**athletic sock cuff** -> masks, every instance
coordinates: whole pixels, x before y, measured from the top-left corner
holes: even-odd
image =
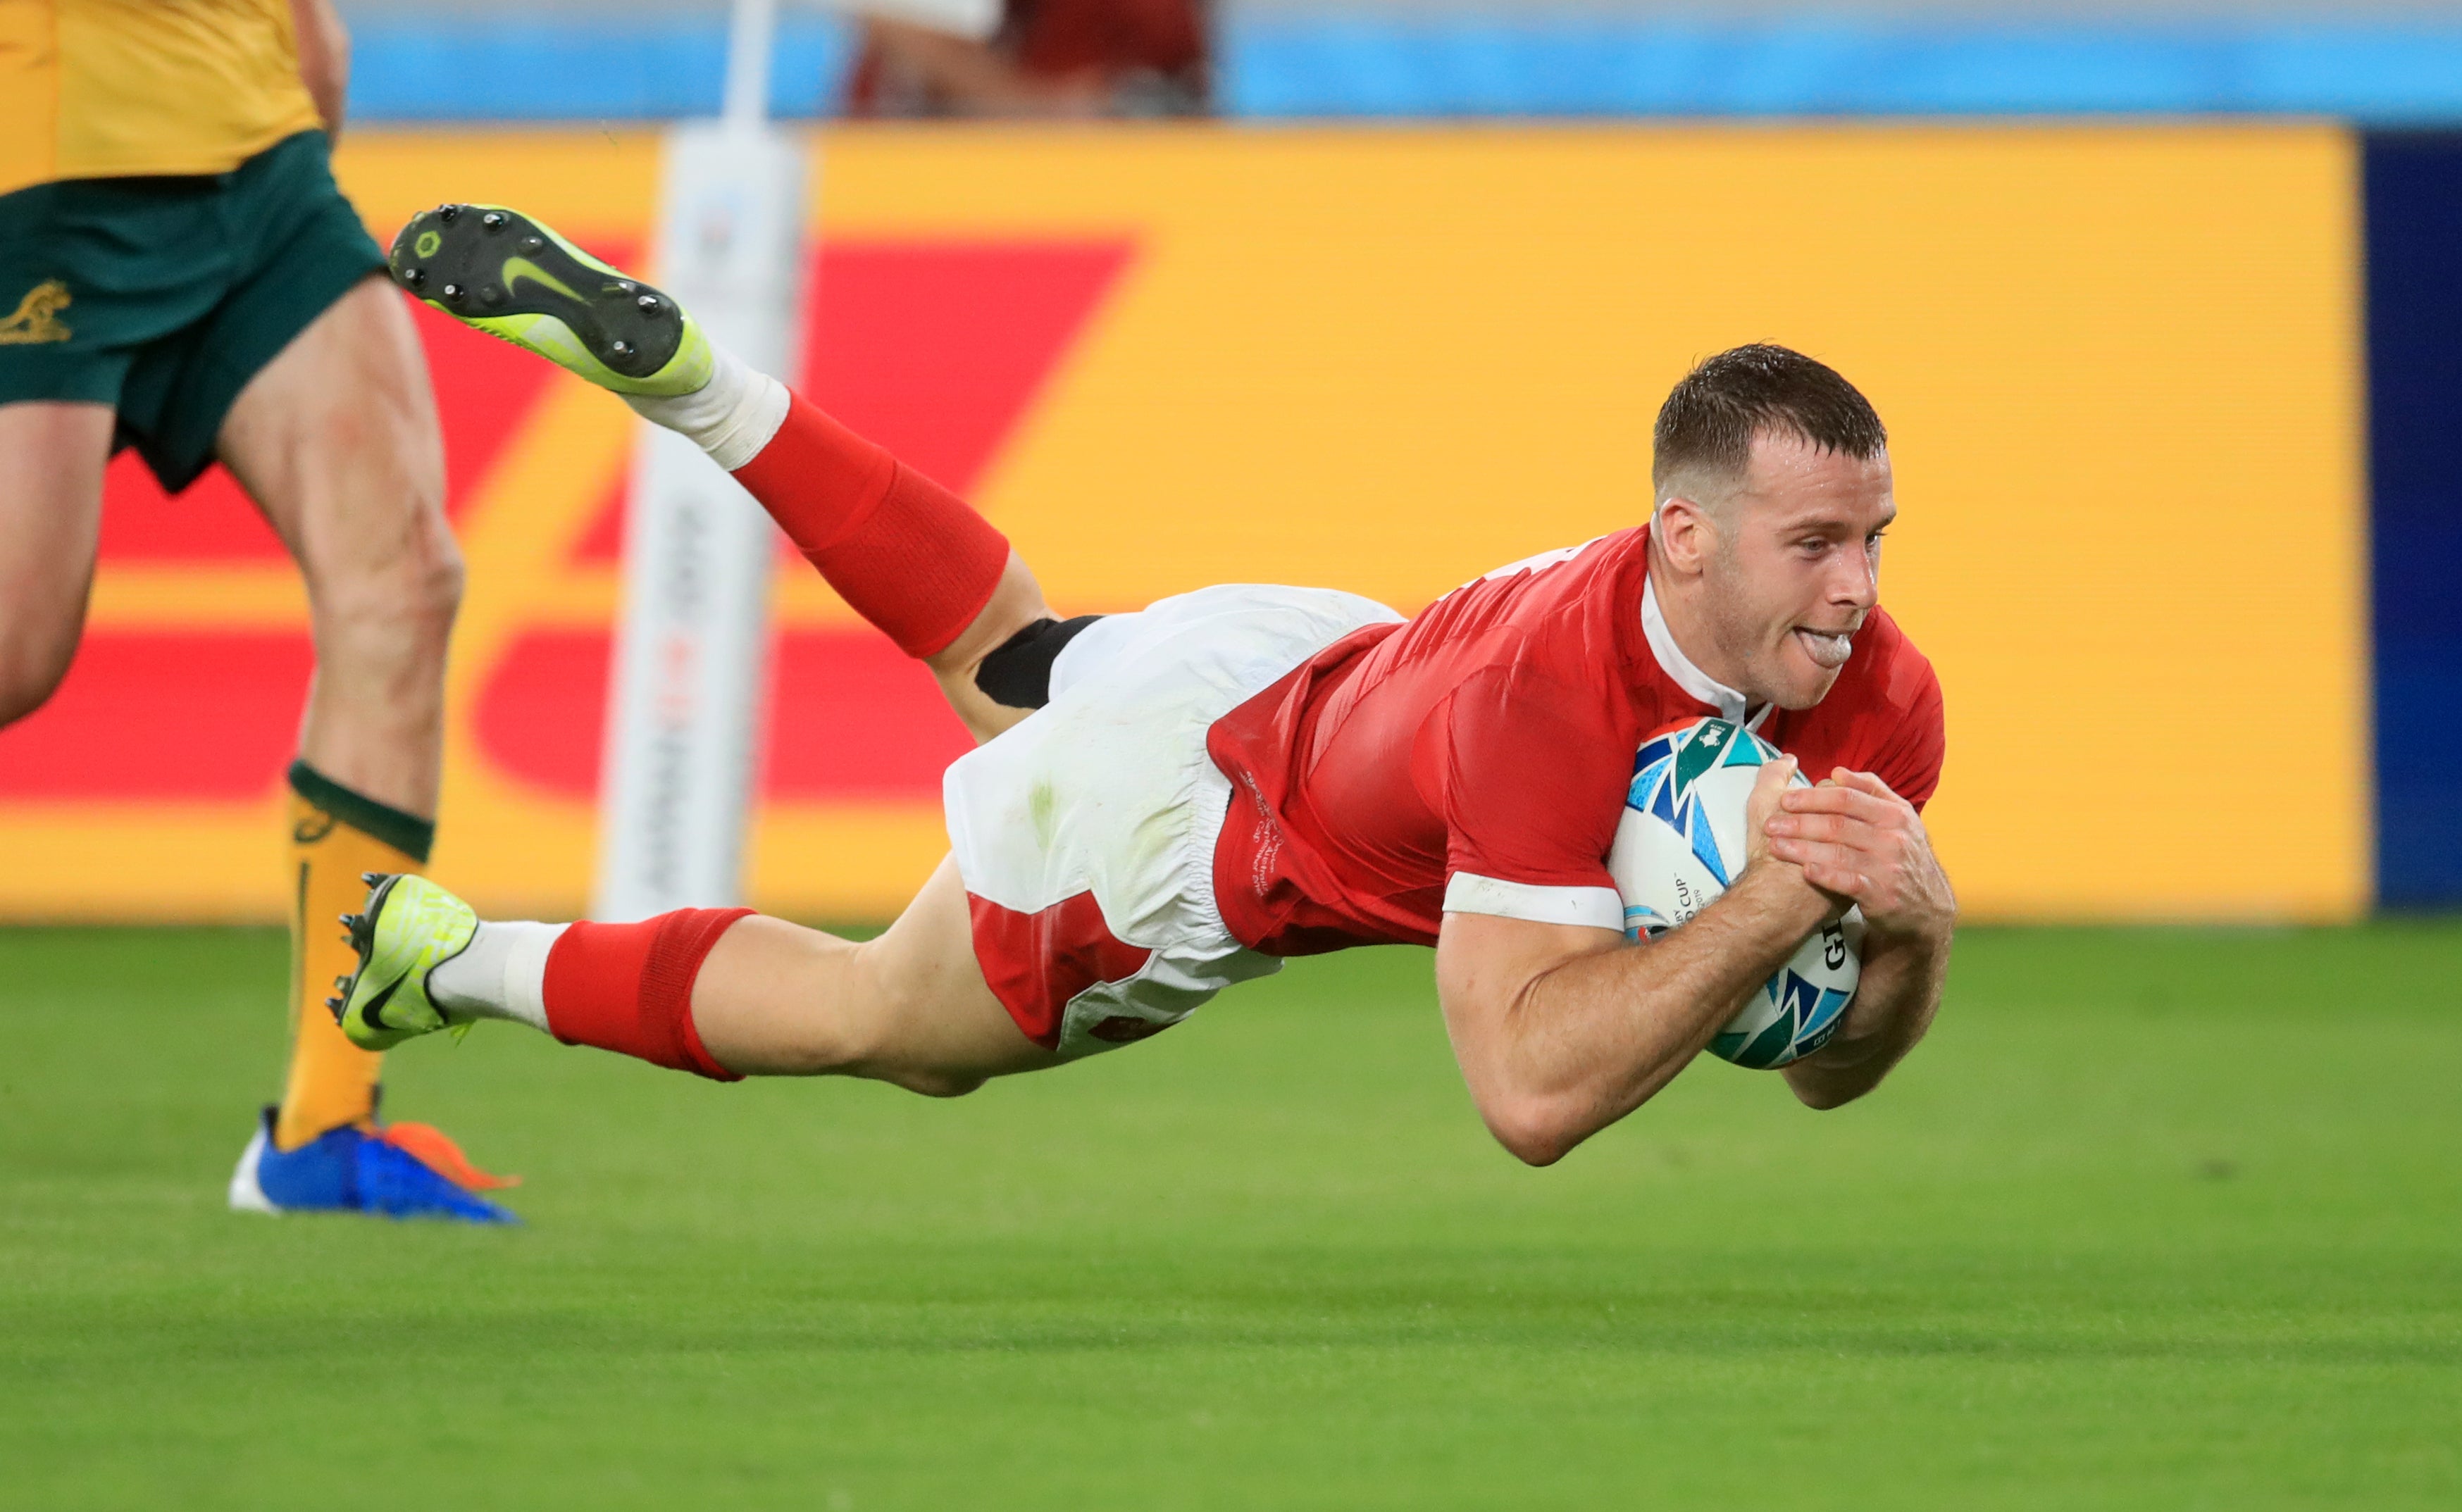
[[[593,1046],[723,1082],[743,1079],[709,1055],[692,1020],[692,985],[708,953],[733,922],[752,913],[751,909],[683,909],[634,924],[575,923],[565,930],[548,954],[542,990],[551,1033],[566,1044]]]
[[[886,634],[910,657],[923,659],[944,650],[973,622],[996,591],[1010,553],[1009,541],[963,501],[923,474],[896,463],[893,479],[879,505],[833,544],[806,554],[856,613]]]
[[[313,768],[303,760],[294,760],[287,773],[290,788],[311,806],[424,865],[430,856],[435,833],[435,823],[386,805],[346,788]]]
[[[796,395],[770,443],[734,474],[852,608],[917,659],[933,656],[954,642],[990,599],[1010,555],[1007,539],[958,496]]]
[[[767,510],[779,526],[807,556],[830,548],[862,526],[879,507],[895,481],[898,464],[886,449],[864,439],[800,396],[789,393],[788,411],[767,444],[733,472],[735,477]]]

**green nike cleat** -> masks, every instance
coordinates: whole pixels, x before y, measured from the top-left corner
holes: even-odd
[[[467,1028],[449,1023],[428,996],[427,982],[434,967],[463,952],[475,937],[479,921],[469,905],[421,875],[365,874],[373,888],[363,913],[341,916],[359,963],[354,974],[336,981],[337,994],[325,1001],[348,1039],[365,1049],[383,1050],[414,1037],[447,1028]]]
[[[670,397],[691,393],[708,383],[713,370],[712,351],[698,325],[672,297],[594,259],[545,226],[505,206],[447,204],[415,216],[395,238],[387,262],[395,281],[424,302],[466,324],[547,358],[598,386],[626,395]]]

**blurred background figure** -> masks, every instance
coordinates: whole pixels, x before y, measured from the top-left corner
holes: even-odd
[[[845,113],[855,118],[1144,118],[1202,116],[1211,112],[1209,27],[1204,0],[1005,0],[1000,29],[980,42],[896,18],[872,17],[862,22],[859,53],[846,81]]]

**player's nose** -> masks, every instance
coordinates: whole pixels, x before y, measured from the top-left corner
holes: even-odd
[[[1869,610],[1877,601],[1877,565],[1867,552],[1842,551],[1831,553],[1835,559],[1828,593],[1832,602],[1852,607],[1859,611]]]

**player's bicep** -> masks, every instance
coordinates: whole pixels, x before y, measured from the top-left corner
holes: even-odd
[[[1494,914],[1447,912],[1441,921],[1436,949],[1436,980],[1440,1004],[1455,1048],[1475,1091],[1479,1089],[1481,1069],[1492,1063],[1514,1009],[1537,981],[1568,961],[1626,945],[1622,930],[1566,923],[1549,923]]]
[[[1495,668],[1466,681],[1434,712],[1419,760],[1429,776],[1425,790],[1446,828],[1447,913],[1486,915],[1527,921],[1622,930],[1622,908],[1605,865],[1630,774],[1631,754],[1591,699],[1517,668]]]

